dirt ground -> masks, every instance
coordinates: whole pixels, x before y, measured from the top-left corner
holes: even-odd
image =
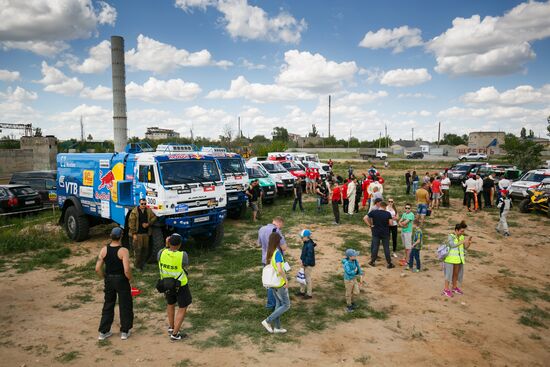
[[[474,236],[471,255],[467,257],[463,289],[466,294],[448,299],[439,295],[443,287],[443,276],[434,254],[436,244],[428,245],[421,254],[425,271],[418,273],[407,272],[400,266],[390,270],[380,263],[374,268],[367,266],[367,256],[360,256],[368,285],[359,297],[366,297],[374,308],[390,310],[387,320],[360,319],[334,325],[323,331],[306,334],[296,343],[275,344],[275,353],[265,351],[245,339],[230,348],[199,349],[184,343],[167,342],[162,315],[148,320],[149,325],[159,325],[138,330],[126,341],[121,341],[117,332],[105,346],[97,343],[97,330],[102,302],[101,282],[97,280],[83,285],[65,286],[55,278],[61,273],[58,269],[41,269],[22,274],[10,270],[0,274],[0,356],[0,366],[112,365],[117,366],[184,366],[255,366],[268,364],[317,366],[386,366],[405,365],[459,366],[547,366],[550,359],[550,332],[544,325],[534,328],[520,324],[521,310],[535,306],[550,312],[549,300],[535,299],[529,300],[511,299],[509,293],[512,286],[531,288],[546,292],[550,290],[550,271],[546,263],[550,258],[550,221],[544,216],[514,212],[509,218],[514,224],[511,237],[505,238],[495,233],[496,212],[466,213],[460,201],[455,199],[451,209],[439,209],[430,219],[429,233],[432,237],[449,233],[452,225],[464,218],[468,224],[468,233]],[[321,226],[310,224],[319,245],[314,280],[341,273],[339,245],[343,244],[342,233],[367,231],[366,227],[357,225]],[[102,238],[95,238],[81,244],[72,244],[79,254],[67,260],[70,265],[87,263],[106,241]],[[91,293],[93,300],[75,309],[59,310],[59,305],[68,303],[74,294]],[[291,249],[291,254],[298,259],[298,249]],[[119,329],[117,317],[112,331]],[[291,333],[293,325],[285,325]],[[69,354],[78,350],[78,356]],[[291,306],[300,307],[299,301]]]

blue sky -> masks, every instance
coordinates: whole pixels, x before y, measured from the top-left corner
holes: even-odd
[[[26,2],[6,0],[6,6],[0,12],[0,114],[3,122],[29,122],[62,139],[80,136],[79,118],[83,117],[86,133],[97,139],[112,139],[112,114],[110,52],[110,35],[122,35],[126,40],[128,122],[129,136],[143,136],[147,125],[172,128],[187,136],[191,128],[197,136],[218,137],[226,128],[237,129],[237,117],[241,116],[244,135],[269,134],[275,126],[285,126],[291,133],[306,134],[314,123],[326,137],[328,94],[332,95],[332,133],[338,138],[347,138],[349,132],[361,139],[374,139],[387,126],[392,139],[409,138],[414,127],[415,137],[436,140],[437,122],[441,120],[443,131],[461,134],[477,130],[498,130],[518,133],[522,126],[544,136],[547,117],[550,113],[550,3],[511,1],[386,1],[304,1],[191,0],[151,1],[34,0]]]

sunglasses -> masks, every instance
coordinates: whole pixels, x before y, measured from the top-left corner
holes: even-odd
[[[387,202],[392,203],[395,201],[391,200]]]
[[[143,202],[139,204],[142,206],[145,206],[146,204],[147,203]]]
[[[411,210],[411,208],[409,207],[405,207],[406,210]]]

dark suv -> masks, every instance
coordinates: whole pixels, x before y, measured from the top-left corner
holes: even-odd
[[[23,185],[0,185],[0,214],[35,210],[42,208],[42,201],[39,194],[29,186]]]
[[[56,205],[57,203],[56,183],[57,179],[57,171],[53,170],[42,170],[40,171],[33,171],[17,172],[13,174],[10,180],[9,184],[27,185],[29,186],[40,194],[43,205]]]
[[[449,168],[447,172],[449,179],[453,182],[460,182],[466,177],[470,174],[473,169],[479,166],[486,165],[486,163],[476,163],[473,162],[469,163],[458,163]]]
[[[424,157],[424,156],[423,152],[412,152],[405,157],[408,159],[423,159]]]

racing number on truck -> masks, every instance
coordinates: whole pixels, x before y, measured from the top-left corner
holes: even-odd
[[[156,205],[156,198],[147,197],[146,200],[148,205],[154,205],[152,206]]]

